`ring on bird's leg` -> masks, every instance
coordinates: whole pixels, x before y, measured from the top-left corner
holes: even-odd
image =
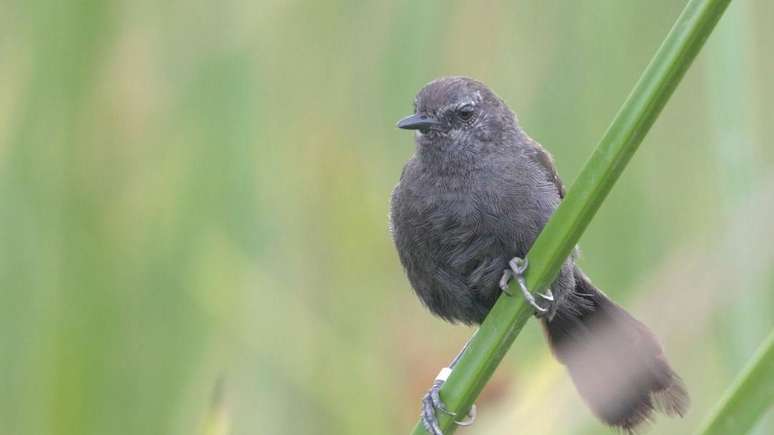
[[[536,318],[552,318],[555,312],[554,305],[555,299],[550,288],[546,290],[545,294],[539,293],[536,295],[549,303],[545,308],[539,305],[534,297],[527,287],[524,274],[528,266],[528,261],[519,257],[515,257],[508,262],[512,276],[515,276],[522,294],[529,305],[534,309]],[[503,280],[506,276],[505,272],[501,283],[501,289]]]
[[[451,367],[443,367],[434,381],[433,386],[430,391],[430,398],[435,408],[448,415],[452,416],[456,416],[455,412],[449,410],[441,399],[440,396],[440,390],[441,386],[445,383],[452,371]]]
[[[457,417],[457,413],[450,411],[440,397],[440,389],[453,370],[449,367],[444,367],[437,376],[431,388],[422,400],[422,421],[423,425],[428,432],[433,435],[443,435],[435,411],[437,410],[453,417]],[[474,403],[464,420],[454,420],[455,424],[462,426],[468,426],[472,425],[476,418],[477,410]]]

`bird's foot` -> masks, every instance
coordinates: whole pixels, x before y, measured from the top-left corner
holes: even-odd
[[[427,432],[433,435],[444,435],[440,427],[437,416],[437,412],[441,412],[456,418],[457,414],[449,410],[440,397],[440,390],[451,372],[451,368],[445,367],[441,371],[435,380],[431,388],[424,397],[422,403],[421,421]],[[471,408],[465,420],[459,421],[455,420],[455,424],[462,426],[467,426],[472,425],[476,417],[476,407],[475,403]]]
[[[536,299],[528,289],[524,278],[524,274],[528,265],[528,260],[517,257],[515,257],[509,261],[509,269],[505,269],[499,284],[502,291],[512,297],[512,293],[508,290],[508,284],[511,279],[515,277],[524,298],[533,309],[536,317],[552,319],[556,311],[555,299],[550,288],[546,290],[546,294],[538,293],[537,297],[545,301],[545,306],[542,306],[537,303]]]

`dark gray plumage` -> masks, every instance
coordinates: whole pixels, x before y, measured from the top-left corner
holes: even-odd
[[[417,94],[414,115],[401,121],[398,127],[417,129],[415,154],[407,163],[392,196],[390,219],[395,245],[412,286],[423,303],[435,314],[449,321],[470,324],[481,323],[501,293],[498,283],[511,258],[524,257],[565,193],[549,154],[520,128],[514,114],[501,99],[480,82],[464,77],[449,77],[432,81]],[[595,413],[606,422],[628,430],[649,417],[654,407],[671,414],[682,414],[687,406],[687,396],[679,378],[669,367],[655,338],[646,327],[596,289],[578,268],[573,254],[566,261],[551,288],[555,299],[555,315],[543,321],[554,353],[568,368],[579,391]]]

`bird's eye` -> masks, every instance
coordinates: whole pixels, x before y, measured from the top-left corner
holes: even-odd
[[[458,110],[458,115],[462,120],[467,121],[468,121],[473,118],[474,114],[474,110],[473,107],[465,105],[459,109]]]

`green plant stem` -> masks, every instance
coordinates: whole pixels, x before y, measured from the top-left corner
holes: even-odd
[[[543,291],[553,281],[561,265],[570,253],[683,76],[731,0],[690,0],[606,132],[596,149],[567,193],[562,203],[545,227],[528,254],[529,266],[526,273],[527,286],[534,292]],[[466,414],[532,313],[521,297],[500,297],[474,337],[441,390],[441,396],[450,410],[461,416]],[[444,433],[451,434],[456,428],[452,417],[439,412],[439,424]],[[413,434],[426,434],[420,421],[414,428]]]
[[[774,405],[774,331],[773,329],[750,361],[708,417],[697,434],[706,435],[745,434],[750,430],[767,409]]]

